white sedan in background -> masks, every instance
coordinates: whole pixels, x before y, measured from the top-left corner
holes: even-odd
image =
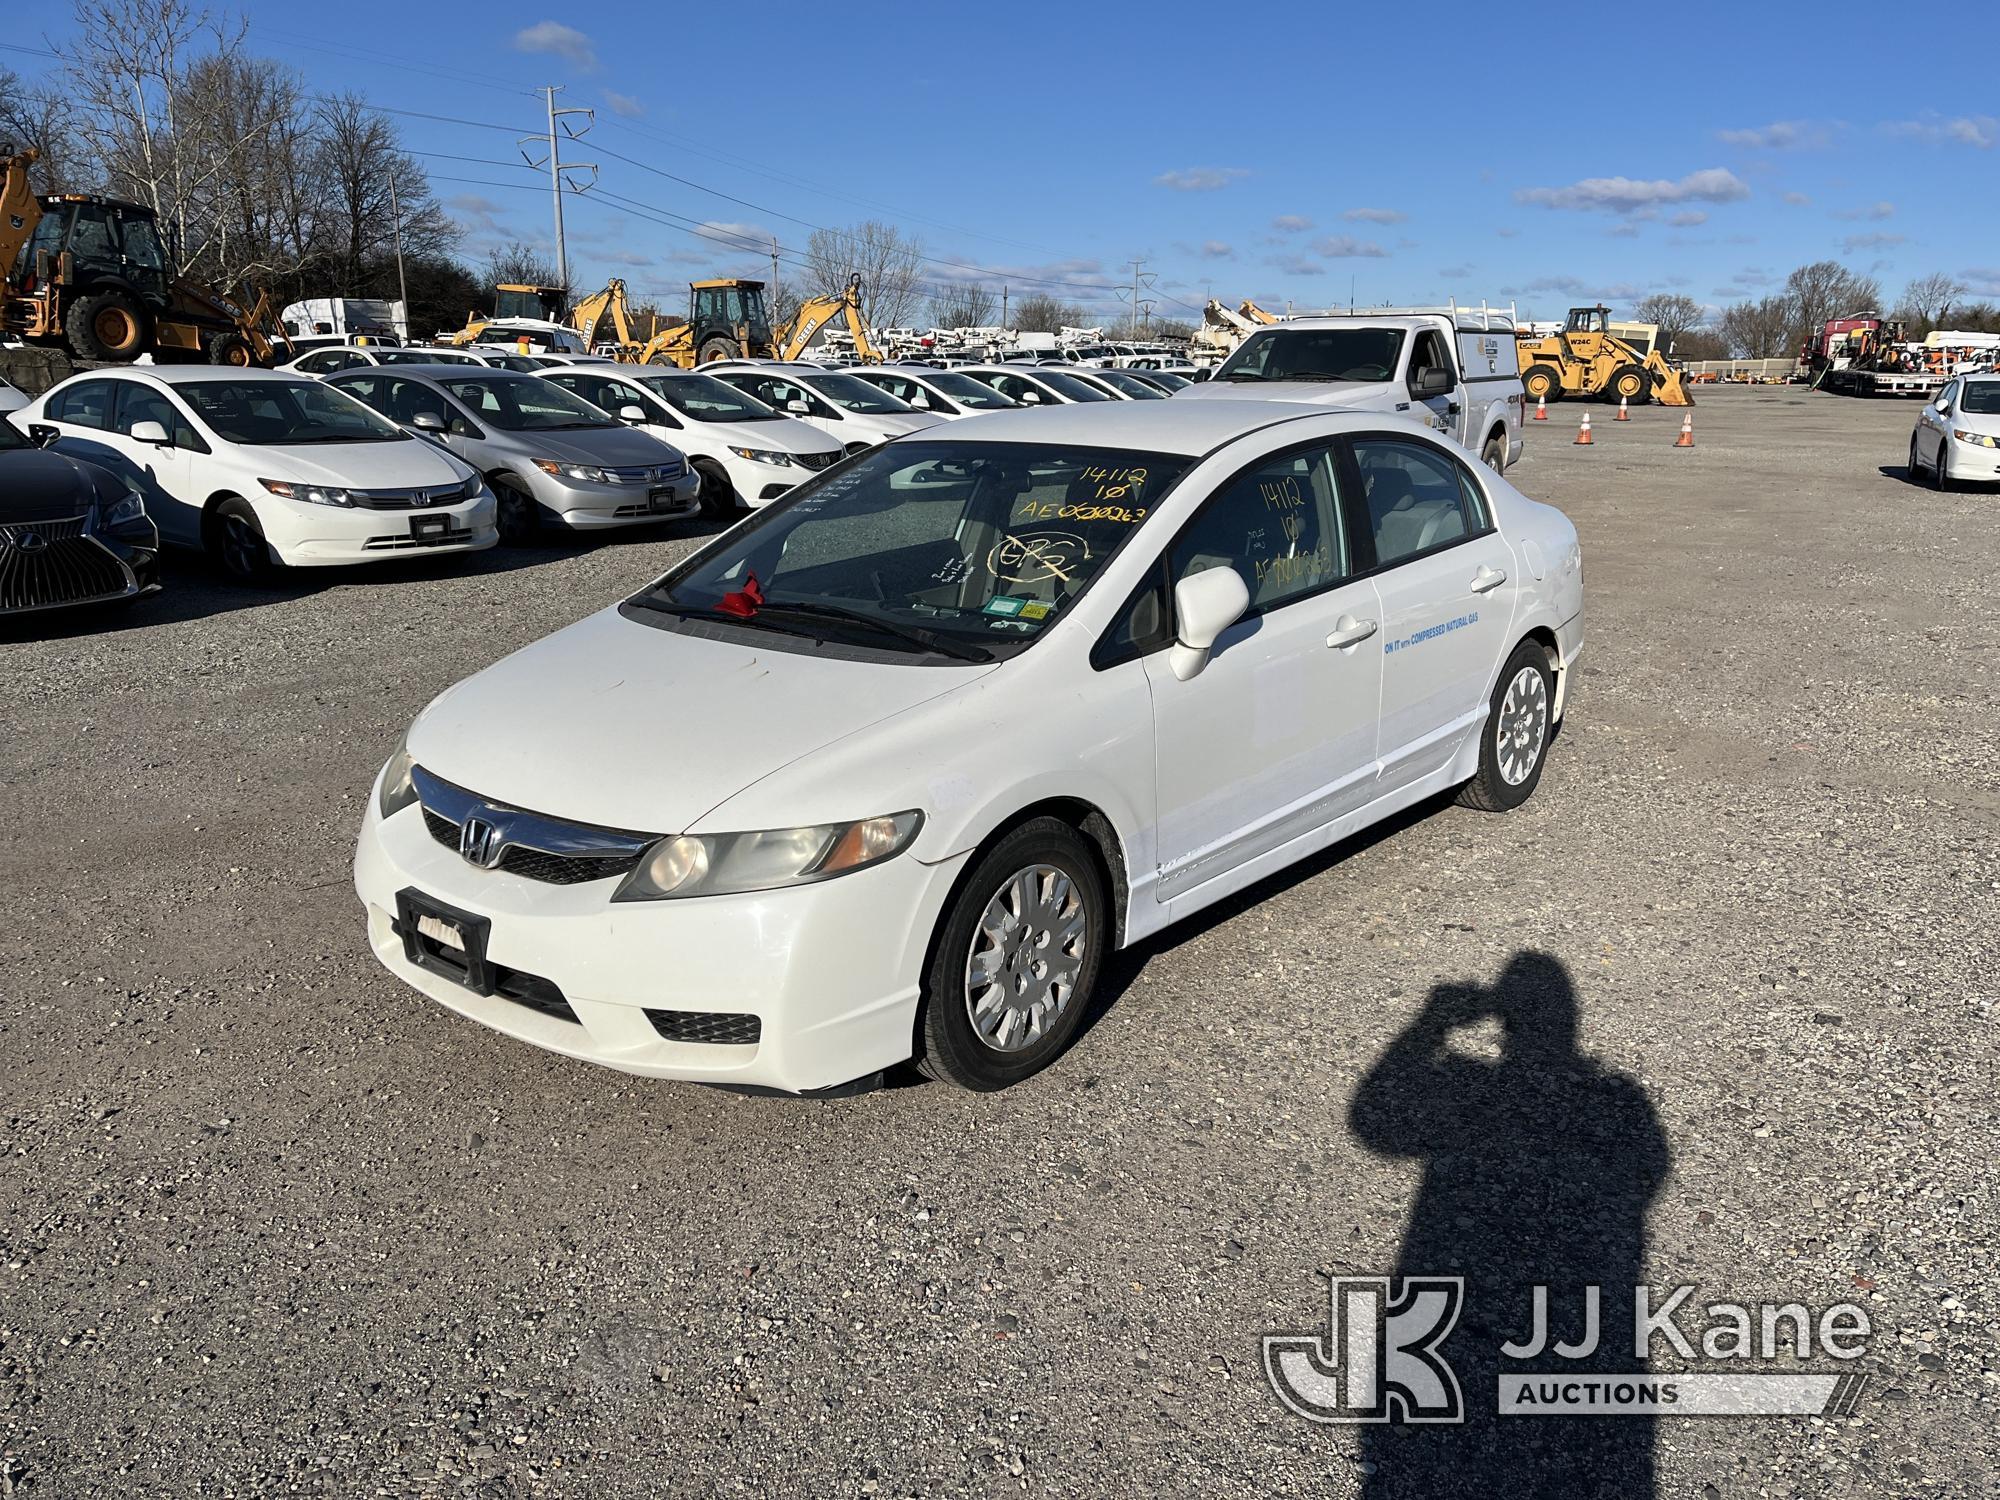
[[[839,442],[847,453],[854,454],[936,424],[940,418],[920,411],[846,372],[795,364],[774,366],[730,366],[716,369],[715,376],[776,410],[807,423]]]
[[[802,1092],[837,1090],[907,1059],[968,1089],[1003,1088],[1054,1060],[1090,1009],[1106,957],[1400,810],[1452,788],[1482,810],[1513,809],[1535,791],[1582,643],[1582,564],[1571,522],[1405,418],[1271,403],[1104,402],[956,422],[865,453],[741,522],[632,597],[522,650],[444,692],[418,716],[371,789],[354,866],[372,948],[389,970],[452,1010],[537,1046],[641,1075]]]
[[[647,429],[688,455],[691,466],[702,476],[701,503],[705,514],[721,517],[767,504],[842,459],[843,447],[810,424],[779,413],[737,388],[700,372],[644,366],[561,366],[541,371],[542,376],[610,414]]]
[[[948,419],[974,414],[983,411],[1013,409],[1021,405],[989,386],[953,370],[945,370],[919,364],[890,364],[855,368],[851,373],[855,378],[882,389],[914,409]]]
[[[987,385],[1023,406],[1045,406],[1119,401],[1123,398],[1080,378],[1069,370],[1037,365],[1010,363],[999,365],[976,365],[963,367],[958,373]]]
[[[1946,489],[1956,480],[1992,483],[2000,480],[2000,374],[1957,376],[1920,411],[1910,444],[1908,470],[1912,478],[1927,471],[1935,488]]]
[[[375,345],[336,345],[317,348],[278,367],[285,370],[317,377],[324,377],[349,369],[378,365],[453,364],[469,366],[488,366],[496,362],[471,351],[424,346]]]
[[[240,580],[263,581],[279,566],[326,566],[425,553],[487,549],[497,542],[495,497],[475,470],[319,380],[284,371],[156,364],[97,370],[72,376],[8,418],[33,437],[38,426],[55,429],[57,451],[110,468],[137,486],[166,543],[206,549]]]

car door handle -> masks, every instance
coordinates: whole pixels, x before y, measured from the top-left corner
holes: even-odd
[[[1379,623],[1374,620],[1356,620],[1353,616],[1344,614],[1336,622],[1335,632],[1326,639],[1329,648],[1343,648],[1354,645],[1376,633]]]
[[[1469,586],[1473,592],[1482,594],[1490,592],[1504,583],[1508,576],[1504,570],[1484,565],[1474,576]]]

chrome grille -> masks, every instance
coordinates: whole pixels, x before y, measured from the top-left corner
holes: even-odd
[[[477,493],[478,483],[475,479],[458,485],[412,489],[357,490],[350,492],[357,508],[382,510],[437,509],[461,503]]]
[[[25,610],[119,598],[132,590],[136,582],[129,571],[117,558],[88,535],[87,515],[58,520],[0,525],[0,611]]]
[[[829,468],[846,454],[837,453],[815,453],[803,454],[795,453],[790,455],[793,463],[808,470],[819,471]]]
[[[685,470],[685,465],[677,460],[656,466],[642,467],[608,468],[603,469],[608,482],[616,484],[651,484],[680,478]]]
[[[498,857],[481,867],[550,884],[574,884],[616,877],[629,871],[655,842],[654,836],[565,821],[494,803],[436,777],[419,767],[412,773],[428,831],[437,843],[462,854],[461,833],[466,820],[475,818],[493,829],[492,846]]]

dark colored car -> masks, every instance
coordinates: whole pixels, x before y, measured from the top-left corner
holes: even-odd
[[[105,468],[40,448],[7,420],[0,418],[0,617],[59,607],[129,601],[158,590],[159,536],[140,496]]]

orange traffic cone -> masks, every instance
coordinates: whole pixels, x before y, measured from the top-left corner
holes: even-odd
[[[1627,406],[1627,398],[1621,395],[1619,408],[1614,420],[1621,422],[1630,421]]]
[[[1679,434],[1673,446],[1680,448],[1693,448],[1694,444],[1691,413],[1684,415],[1683,423]]]
[[[1574,441],[1575,445],[1593,445],[1594,441],[1592,434],[1590,414],[1586,411],[1583,415],[1578,435]]]
[[[1546,396],[1538,397],[1537,406],[1533,420],[1538,421],[1547,421]]]

